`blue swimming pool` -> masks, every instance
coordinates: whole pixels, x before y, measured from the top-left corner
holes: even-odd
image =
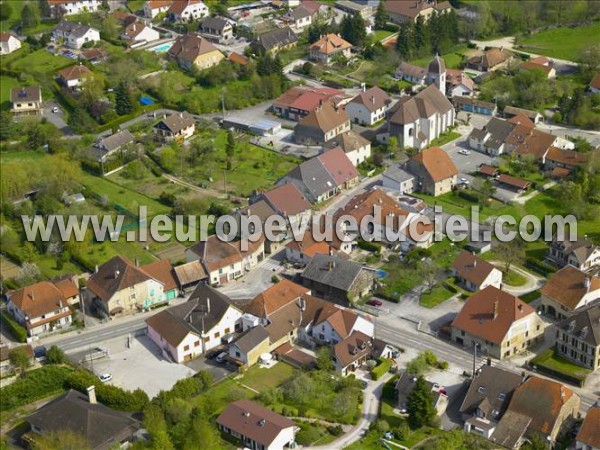
[[[164,53],[166,52],[172,47],[173,43],[171,42],[167,43],[165,43],[149,49],[147,50],[157,53]]]
[[[376,271],[376,274],[379,279],[383,279],[387,278],[389,274],[385,271],[381,269],[380,269]]]

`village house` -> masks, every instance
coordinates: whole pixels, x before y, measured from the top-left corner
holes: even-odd
[[[469,69],[475,70],[482,72],[494,71],[508,66],[514,59],[514,55],[510,52],[501,48],[493,48],[488,50],[480,52],[480,54],[470,57],[467,61],[466,67]]]
[[[424,193],[435,196],[441,195],[451,191],[457,182],[458,171],[451,158],[445,151],[438,147],[430,147],[413,156],[407,163],[407,169],[417,177],[417,190]]]
[[[557,168],[565,169],[570,172],[576,169],[576,168],[584,166],[588,159],[588,155],[587,154],[568,149],[564,149],[551,146],[543,158],[544,170],[548,170],[551,171]]]
[[[79,14],[86,12],[94,12],[98,11],[102,2],[101,0],[48,0],[48,5],[50,9],[52,17],[56,18],[60,18],[64,16]]]
[[[562,319],[570,317],[574,314],[577,309],[588,305],[600,298],[600,279],[596,276],[587,274],[574,266],[566,265],[557,272],[550,276],[547,282],[540,290],[541,296],[541,307],[543,312],[558,319]]]
[[[312,20],[314,15],[315,15],[314,11],[306,7],[302,4],[293,9],[288,10],[282,17],[282,20],[288,25],[292,27],[297,31],[301,32],[305,28],[312,24]]]
[[[27,335],[31,337],[56,330],[67,328],[71,325],[73,312],[69,307],[79,304],[80,300],[79,290],[72,278],[67,277],[51,281],[41,281],[17,290],[7,292],[7,310],[13,318],[27,330]]]
[[[178,37],[175,41],[173,45],[168,51],[168,56],[176,60],[180,67],[188,71],[195,67],[200,70],[206,69],[214,66],[220,63],[225,57],[208,39],[204,38],[197,34],[186,34]]]
[[[368,316],[359,315],[354,311],[336,306],[334,309],[323,309],[315,319],[314,323],[311,329],[311,337],[319,344],[332,345],[336,345],[350,337],[354,332],[360,332],[371,338],[375,337],[375,331],[374,324]]]
[[[199,260],[202,265],[209,276],[208,280],[211,285],[216,286],[222,285],[240,277],[252,269],[260,262],[264,259],[265,254],[264,247],[264,237],[261,233],[257,240],[254,236],[247,241],[247,249],[242,248],[242,241],[239,240],[228,242],[219,239],[217,235],[212,235],[205,240],[200,241],[187,249],[185,253],[188,262]]]
[[[427,69],[409,63],[404,60],[397,68],[395,73],[395,77],[400,80],[404,80],[415,85],[419,86],[423,86],[426,84],[428,73]]]
[[[367,160],[371,155],[371,142],[352,130],[349,131],[324,144],[324,151],[327,151],[331,149],[339,148],[343,150],[348,158],[355,167]]]
[[[373,288],[375,273],[371,270],[365,269],[361,264],[347,260],[337,255],[329,255],[315,254],[302,273],[303,284],[312,290],[316,296],[331,300],[342,305],[346,305],[370,293]]]
[[[217,418],[216,422],[220,431],[239,440],[244,448],[271,450],[282,450],[286,448],[293,448],[296,444],[295,435],[299,428],[293,421],[270,410],[248,399],[242,399],[229,404]]]
[[[451,103],[435,85],[430,85],[415,96],[404,96],[390,109],[387,132],[383,137],[384,142],[392,136],[397,137],[399,145],[404,148],[412,148],[423,149],[450,127],[454,125],[455,111]]]
[[[560,267],[570,265],[582,271],[586,272],[594,269],[600,266],[600,247],[587,239],[587,236],[582,238],[578,236],[572,241],[566,236],[561,240],[555,235],[549,245],[548,253],[546,259],[552,263]]]
[[[208,280],[208,275],[199,260],[193,261],[181,264],[173,268],[174,276],[178,285],[180,293],[184,293],[195,288],[199,283]]]
[[[150,26],[138,21],[135,21],[126,26],[121,34],[121,38],[129,43],[129,45],[138,45],[147,43],[155,41],[160,39],[160,33],[155,29]]]
[[[10,32],[4,32],[0,34],[0,55],[6,55],[11,53],[21,48],[21,42]]]
[[[414,388],[418,377],[405,371],[404,371],[397,380],[394,387],[398,397],[398,409],[405,414],[407,410],[407,400]],[[430,381],[425,380],[431,392],[433,406],[438,415],[442,415],[446,410],[448,403],[448,398],[444,387]]]
[[[177,296],[177,285],[172,273],[172,266],[168,260],[162,260],[143,266],[139,266],[120,256],[115,256],[96,270],[90,277],[86,285],[86,290],[92,303],[107,315],[114,315],[148,309],[152,306],[168,302]]]
[[[397,191],[401,194],[411,194],[415,189],[415,176],[403,168],[401,164],[394,164],[389,166],[382,175],[383,179],[382,184],[384,188],[391,189]]]
[[[285,183],[261,194],[261,198],[265,200],[271,208],[291,223],[300,223],[304,220],[308,220],[312,213],[311,204],[308,200],[296,185],[292,183]]]
[[[161,141],[169,142],[174,140],[178,142],[183,142],[194,134],[195,130],[195,121],[192,115],[184,111],[185,112],[176,113],[166,117],[156,124],[153,128],[154,135]]]
[[[600,369],[600,303],[595,303],[590,306],[581,309],[577,311],[570,317],[565,319],[556,325],[556,342],[555,347],[558,354],[562,357],[593,371]]]
[[[503,110],[503,118],[510,119],[517,116],[524,116],[531,120],[535,124],[539,123],[539,122],[543,121],[543,116],[539,112],[507,105]]]
[[[306,116],[300,119],[294,130],[294,139],[295,143],[303,145],[316,145],[323,144],[350,130],[351,128],[350,120],[343,108],[337,107],[330,101],[325,101]]]
[[[42,92],[40,86],[23,86],[25,87],[12,88],[10,92],[11,106],[11,112],[15,117],[32,115],[37,116],[41,116],[43,112]]]
[[[310,45],[310,59],[323,64],[329,64],[336,60],[336,58],[342,58],[349,59],[351,56],[351,52],[352,44],[346,41],[338,35],[333,33],[329,33]]]
[[[469,291],[474,292],[481,290],[489,286],[493,286],[499,289],[502,287],[502,272],[492,264],[468,251],[463,250],[456,258],[453,264],[452,269],[453,276],[455,276],[459,284],[463,286]]]
[[[257,51],[263,51],[266,53],[270,53],[274,54],[282,50],[290,49],[296,46],[298,41],[298,37],[289,26],[287,26],[263,34],[257,37],[251,45]]]
[[[68,88],[76,90],[81,88],[87,77],[92,76],[92,71],[84,65],[82,63],[63,69],[58,72],[58,78],[61,84],[62,84]]]
[[[540,57],[533,58],[521,64],[519,67],[520,70],[537,70],[543,72],[548,79],[552,79],[556,77],[556,71],[551,65],[549,59],[543,56],[538,56]]]
[[[277,115],[285,119],[297,121],[317,109],[321,104],[330,100],[334,102],[334,104],[339,105],[341,100],[345,95],[343,91],[336,89],[325,87],[316,88],[305,86],[293,86],[274,101],[272,105],[273,112]]]
[[[223,340],[240,328],[241,311],[232,305],[230,299],[224,294],[209,286],[202,284],[198,284],[188,300],[184,303],[166,309],[147,319],[147,335],[161,350],[165,357],[177,363],[181,363],[193,359],[222,344]]]
[[[256,199],[253,203],[246,207],[238,209],[233,213],[237,223],[239,232],[237,237],[248,237],[259,231],[260,226],[264,227],[270,219],[272,225],[271,231],[275,234],[273,241],[265,235],[265,252],[269,254],[274,254],[278,252],[281,247],[281,243],[285,238],[287,227],[286,219],[275,211],[264,199]],[[249,230],[245,230],[245,226],[243,221],[247,221]],[[261,225],[257,227],[253,220],[256,220]],[[282,220],[284,223],[280,225],[275,220]],[[278,236],[277,231],[280,233]]]
[[[477,345],[481,352],[498,359],[503,359],[525,351],[532,345],[543,339],[544,323],[538,316],[533,308],[518,298],[493,286],[488,286],[469,297],[452,323],[451,337],[453,341],[460,345],[470,348]]]
[[[473,98],[469,97],[463,97],[456,95],[452,90],[451,86],[449,91],[452,95],[452,103],[457,111],[464,111],[469,113],[473,113],[492,116],[497,113],[497,105],[491,102],[487,102]]]
[[[598,425],[600,422],[600,405],[597,401],[588,411],[578,432],[576,439],[576,450],[596,450],[600,449],[600,433],[598,429]]]
[[[427,22],[432,15],[436,13],[444,13],[448,12],[452,9],[449,1],[429,0],[397,0],[393,1],[385,1],[384,7],[390,21],[400,25],[410,22],[416,22],[419,16],[423,19],[423,22]]]
[[[600,93],[600,73],[598,73],[592,80],[588,86],[589,90],[592,94]]]
[[[172,0],[149,0],[144,3],[143,11],[146,18],[153,19],[160,14],[167,12],[171,6],[173,2]]]
[[[229,20],[219,17],[207,17],[202,21],[198,30],[201,35],[217,43],[226,43],[232,40],[234,36],[233,33],[233,26]]]
[[[285,259],[294,264],[305,266],[315,254],[321,254],[336,253],[327,241],[316,241],[309,229],[303,235],[301,240],[292,239],[285,247]]]
[[[446,69],[446,92],[449,97],[468,97],[474,94],[475,85],[473,81],[463,70],[453,69]]]
[[[345,112],[353,123],[370,126],[384,119],[391,104],[391,97],[383,90],[375,86],[361,93],[355,97],[345,105]]]
[[[81,49],[84,44],[96,42],[100,41],[100,35],[98,30],[88,26],[73,22],[62,21],[53,29],[52,37],[54,41],[62,42],[66,46],[73,49]]]
[[[90,154],[95,161],[104,162],[119,151],[124,149],[135,142],[135,137],[126,129],[106,137],[99,139],[92,149],[90,149]]]
[[[136,432],[142,428],[142,424],[127,413],[115,410],[97,402],[95,389],[94,385],[87,387],[87,395],[71,389],[48,402],[23,419],[30,429],[24,437],[29,442],[36,442],[36,436],[50,436],[65,430],[75,431],[85,440],[87,448],[95,450],[106,450],[114,447],[115,443],[126,448],[133,443]]]
[[[175,0],[166,12],[166,18],[172,22],[189,22],[197,20],[201,18],[209,16],[209,8],[200,0]]]

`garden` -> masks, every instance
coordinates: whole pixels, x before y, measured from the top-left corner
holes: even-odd
[[[576,382],[582,385],[587,377],[592,371],[575,364],[567,359],[559,355],[554,347],[542,353],[530,361],[530,365],[537,368],[537,370],[557,376],[561,378]]]

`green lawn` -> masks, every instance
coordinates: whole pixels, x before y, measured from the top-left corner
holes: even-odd
[[[375,42],[378,42],[394,34],[393,32],[385,30],[377,30],[373,32],[373,35]]]
[[[244,385],[258,391],[262,391],[280,386],[293,377],[298,370],[291,366],[291,365],[281,362],[270,368],[263,368],[256,365],[250,368],[245,374],[242,381]]]
[[[550,369],[576,378],[583,381],[591,372],[590,370],[579,366],[562,357],[557,355],[555,348],[550,348],[532,360],[531,364],[541,367],[545,367]]]
[[[127,2],[127,6],[134,14],[138,11],[143,9],[144,5],[147,2],[144,0],[128,0]]]
[[[539,290],[535,290],[523,295],[521,295],[518,297],[526,303],[530,303],[535,300],[539,298],[541,294]]]
[[[12,88],[15,88],[21,86],[18,80],[12,77],[4,75],[0,75],[0,108],[3,110],[10,108],[10,92]]]
[[[453,131],[446,131],[437,138],[432,141],[430,145],[432,147],[440,147],[454,140],[459,138],[461,135],[460,133]]]
[[[428,308],[432,308],[446,301],[457,293],[452,292],[443,284],[433,287],[432,292],[427,292],[422,294],[420,298],[420,305]]]
[[[524,276],[512,269],[510,269],[508,273],[503,275],[503,283],[513,287],[517,287],[522,286],[528,281]]]
[[[581,50],[586,46],[594,42],[600,42],[600,21],[590,25],[575,28],[565,27],[540,32],[533,35],[524,37],[519,39],[518,43],[524,46],[523,50],[537,54],[541,54],[561,59],[570,60],[576,59]]]
[[[4,0],[4,3],[9,3],[11,7],[11,13],[9,17],[5,20],[0,21],[0,32],[7,32],[14,26],[21,22],[21,11],[24,5],[23,1],[16,0],[7,1],[9,0]]]
[[[454,51],[443,54],[441,56],[444,60],[446,67],[452,69],[458,69],[464,57],[464,52],[467,48],[466,45],[461,45],[456,47]],[[415,65],[420,67],[427,68],[434,55],[426,57],[417,59],[410,61],[411,64]]]
[[[61,69],[75,64],[75,61],[60,55],[55,55],[44,49],[40,49],[29,54],[13,63],[10,69],[17,71],[22,71],[26,73],[38,72],[43,73],[53,73]]]

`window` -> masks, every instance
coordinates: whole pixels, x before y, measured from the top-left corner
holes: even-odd
[[[479,386],[478,389],[478,393],[482,394],[485,393],[485,386]]]
[[[204,343],[208,343],[210,339],[209,337],[204,337],[203,340]]]
[[[241,357],[241,353],[240,352],[236,350],[235,353],[236,358],[240,358]]]
[[[214,335],[214,338],[217,339],[220,337],[220,332],[216,332]]]
[[[200,341],[198,340],[199,341],[195,341],[194,346],[194,347],[198,347],[200,345]]]
[[[189,351],[189,347],[190,349],[189,345],[185,345],[183,349],[185,351]]]
[[[501,393],[503,392],[499,393],[498,398],[498,399],[502,401],[505,400],[506,396],[505,393]]]
[[[224,332],[225,334],[229,334],[231,331],[229,327],[227,328],[225,328]]]

